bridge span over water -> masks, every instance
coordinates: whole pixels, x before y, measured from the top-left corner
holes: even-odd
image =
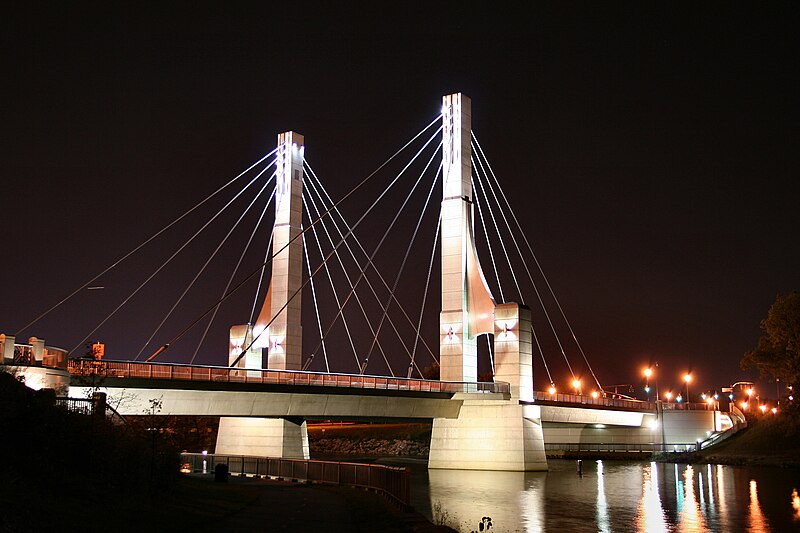
[[[216,453],[308,458],[307,419],[381,420],[433,420],[429,467],[486,470],[546,470],[545,448],[578,444],[639,445],[692,444],[731,425],[729,417],[704,405],[698,410],[672,404],[639,402],[609,397],[592,369],[512,209],[507,197],[472,130],[472,104],[465,94],[444,95],[440,114],[374,172],[334,203],[305,159],[305,136],[291,130],[279,134],[276,148],[216,192],[253,170],[259,173],[224,206],[228,206],[254,182],[262,186],[238,220],[275,181],[262,216],[274,201],[274,218],[262,265],[234,286],[235,268],[221,298],[143,362],[71,362],[70,389],[80,396],[99,386],[106,391],[120,413],[141,414],[149,409],[151,400],[159,400],[162,414],[220,416]],[[230,327],[226,368],[154,362],[208,315],[214,316],[221,303],[257,273],[258,285],[246,323]],[[399,282],[429,205],[439,205],[438,213],[428,213],[428,220],[437,220],[430,253],[418,320],[412,320],[402,305]],[[369,254],[353,233],[411,166],[421,171],[373,251]],[[373,261],[420,182],[425,201],[411,236],[395,275],[383,276]],[[404,166],[379,192],[354,224],[347,223],[338,206],[413,142],[428,137],[427,141]],[[576,396],[534,391],[534,352],[539,356],[551,391],[556,390],[538,326],[554,336],[550,351],[563,357]],[[438,352],[421,335],[431,277],[436,251],[439,263]],[[18,357],[13,337],[2,337],[4,362],[44,361],[44,340],[38,339]],[[579,358],[571,364],[542,298],[542,291],[555,302]],[[321,271],[327,276],[337,312],[329,325],[323,329],[317,299]],[[363,317],[363,345],[358,349],[344,316],[345,305],[355,300]],[[410,378],[415,370],[421,377],[418,354],[425,348],[440,370],[441,381]],[[352,347],[357,373],[331,373],[330,359]],[[478,382],[478,338],[486,342],[492,383]],[[313,300],[317,326],[303,329],[302,294],[308,284]],[[396,374],[380,341],[386,331],[395,331],[389,355],[408,358],[405,369]],[[325,341],[334,325],[343,324],[347,338],[326,349]],[[363,280],[374,298],[373,317],[355,291]],[[162,268],[163,264],[70,352],[74,352]],[[313,350],[302,350],[304,332],[319,330],[320,342]],[[312,271],[306,239],[315,238],[321,263]],[[491,285],[479,260],[478,241],[491,259]],[[338,263],[348,283],[337,291],[330,269]],[[583,396],[579,366],[596,389],[597,396]],[[180,298],[133,359],[142,355],[179,302]],[[537,314],[528,306],[519,278],[527,275],[529,302],[538,302]],[[391,377],[370,375],[381,356]],[[217,217],[217,213],[166,261],[172,258]],[[399,329],[389,311],[396,308],[402,310]],[[500,271],[514,279],[504,292]],[[351,278],[343,263],[352,260],[357,270]],[[305,371],[324,360],[325,372]],[[438,187],[441,202],[429,202]],[[535,287],[534,273],[540,276],[541,291]],[[476,238],[476,228],[483,230],[483,240]],[[206,338],[203,332],[194,354]]]
[[[240,433],[254,432],[254,437],[249,444],[239,443],[243,455],[283,456],[290,453],[283,439],[256,439],[260,418],[281,419],[301,429],[304,421],[323,420],[371,421],[430,421],[434,419],[458,419],[462,411],[479,406],[502,417],[502,406],[513,402],[509,384],[500,382],[450,382],[353,374],[337,374],[301,371],[243,370],[224,367],[102,361],[71,361],[70,365],[72,394],[85,395],[96,389],[106,392],[112,404],[121,415],[141,415],[151,407],[151,399],[160,401],[160,414],[237,418]],[[524,413],[540,420],[545,451],[552,452],[586,449],[649,451],[684,449],[730,428],[732,424],[729,415],[702,404],[689,405],[648,402],[617,398],[554,394],[536,391],[532,402],[519,402]]]

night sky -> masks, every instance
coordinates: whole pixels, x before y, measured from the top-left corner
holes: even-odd
[[[473,128],[525,226],[526,233],[586,354],[603,384],[640,383],[642,367],[658,361],[661,387],[677,389],[686,369],[696,374],[693,389],[717,388],[757,376],[737,368],[742,354],[756,345],[761,321],[777,294],[800,289],[798,150],[800,116],[799,7],[791,3],[747,4],[537,3],[525,10],[500,6],[477,8],[462,2],[414,9],[409,3],[365,3],[351,6],[265,3],[253,9],[223,3],[203,9],[193,2],[150,9],[112,2],[83,8],[69,3],[14,2],[2,15],[3,91],[0,170],[3,184],[0,331],[11,334],[275,147],[276,133],[292,129],[306,135],[306,156],[338,199],[439,113],[442,95],[461,91],[473,99]],[[19,336],[44,336],[48,344],[72,349],[158,261],[137,257],[127,271],[98,280],[107,289],[85,292]],[[198,250],[156,284],[156,293],[135,304],[125,320],[96,335],[117,358],[136,352],[169,307],[179,274],[206,259]],[[219,298],[220,286],[193,296],[164,331],[167,338]],[[225,360],[227,326],[239,319],[231,310],[198,361],[220,364]],[[552,353],[554,377],[566,389],[567,375]],[[535,384],[541,390],[546,382],[537,366]]]

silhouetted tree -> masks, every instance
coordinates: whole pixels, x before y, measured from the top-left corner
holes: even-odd
[[[796,291],[785,295],[779,294],[768,312],[767,318],[761,321],[761,328],[764,333],[760,338],[755,349],[744,354],[740,364],[742,369],[757,368],[762,376],[777,378],[787,383],[796,385],[800,380],[800,292]]]

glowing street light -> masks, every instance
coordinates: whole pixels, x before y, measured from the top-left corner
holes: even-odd
[[[597,399],[599,395],[600,394],[596,391],[592,391],[591,395],[593,399]]]
[[[556,393],[556,387],[552,383],[550,387],[548,390],[549,394],[551,395],[555,395]]]
[[[692,378],[691,374],[687,372],[683,377],[684,380],[686,384],[686,396],[687,402],[690,401],[689,388],[689,384],[692,380]]]
[[[665,396],[668,402],[671,400],[673,395],[672,395],[671,391],[669,391],[665,393]]]
[[[753,395],[755,391],[753,391],[755,390],[751,387],[746,390],[746,394],[747,394],[749,398]]]
[[[577,378],[575,378],[572,383],[572,385],[576,392],[576,394],[580,395],[581,384],[581,380]]]
[[[762,414],[766,412],[767,406],[764,404],[763,404],[759,406],[759,408],[762,413]]]
[[[648,399],[648,403],[650,400],[650,391],[649,380],[653,373],[653,370],[649,367],[648,367],[644,369],[643,373],[646,378],[645,392],[647,393]]]

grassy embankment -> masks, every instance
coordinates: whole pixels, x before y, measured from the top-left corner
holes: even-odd
[[[770,466],[800,467],[800,410],[786,410],[775,415],[765,415],[749,421],[749,427],[717,445],[702,451],[669,456],[669,462],[713,463],[718,464]]]

